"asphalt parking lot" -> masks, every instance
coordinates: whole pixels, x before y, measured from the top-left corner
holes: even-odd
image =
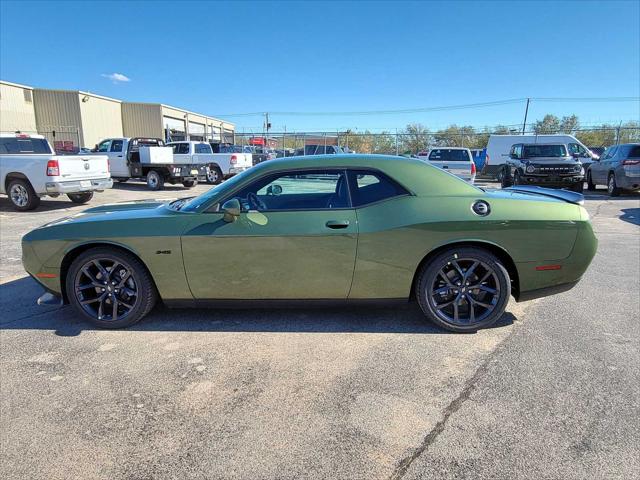
[[[63,199],[45,200],[36,212],[14,213],[6,198],[0,198],[0,313],[0,409],[2,478],[63,479],[278,478],[430,479],[435,478],[633,478],[640,475],[640,294],[640,194],[611,199],[602,190],[585,196],[600,244],[597,255],[585,277],[572,291],[532,302],[508,305],[506,316],[493,328],[469,335],[451,334],[426,323],[417,307],[271,310],[156,310],[131,330],[101,331],[76,318],[68,307],[39,307],[33,304],[41,289],[22,270],[19,238],[33,227],[83,209]],[[142,183],[129,183],[95,196],[90,205],[130,199],[179,197],[207,190],[205,184],[190,190],[169,186],[163,192],[149,192]]]

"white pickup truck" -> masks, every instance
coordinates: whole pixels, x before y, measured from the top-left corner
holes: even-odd
[[[209,143],[192,141],[177,141],[166,144],[173,148],[173,152],[176,163],[191,163],[195,165],[199,165],[199,179],[205,181],[210,184],[218,184],[224,179],[241,172],[253,166],[252,157],[251,153],[237,153],[233,152],[221,153],[213,153],[212,147]]]
[[[192,187],[197,183],[198,166],[189,162],[176,161],[172,148],[165,146],[163,140],[155,138],[137,138],[111,138],[101,141],[92,152],[108,155],[111,167],[111,175],[117,182],[125,182],[131,178],[144,179],[151,190],[161,190],[166,182],[173,184],[181,183],[188,188]]]
[[[108,158],[104,156],[84,155],[55,155],[48,141],[41,135],[29,135],[18,133],[0,133],[0,193],[7,195],[14,208],[19,211],[33,210],[40,204],[40,197],[47,196],[56,197],[65,193],[71,201],[77,203],[85,203],[91,200],[94,191],[101,191],[112,187],[113,182],[110,176]]]

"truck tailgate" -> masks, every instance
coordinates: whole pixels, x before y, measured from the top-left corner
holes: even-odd
[[[235,166],[237,168],[249,168],[253,166],[253,155],[248,153],[243,153],[239,154],[234,154],[237,156],[237,160]]]
[[[59,168],[59,178],[63,181],[85,179],[105,178],[110,176],[108,162],[108,157],[104,155],[64,155],[53,157],[58,160]]]

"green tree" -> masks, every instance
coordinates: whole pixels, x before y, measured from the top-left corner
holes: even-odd
[[[546,114],[543,119],[535,122],[533,127],[535,134],[554,134],[560,131],[561,122],[559,118],[551,114]]]
[[[401,150],[402,152],[414,154],[427,149],[431,141],[431,135],[428,129],[420,124],[408,124],[402,133],[401,142]]]
[[[578,130],[580,126],[578,118],[574,113],[573,115],[567,116],[562,117],[560,124],[560,132],[567,134],[573,134]]]

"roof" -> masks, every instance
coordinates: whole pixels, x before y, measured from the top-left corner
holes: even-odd
[[[4,80],[0,80],[0,84],[2,84],[15,87],[29,90],[33,90],[33,87],[28,86],[11,82],[6,81]]]
[[[85,95],[105,100],[112,101],[118,103],[122,103],[122,101],[114,98],[104,96],[89,92],[78,90],[53,89],[39,88],[34,88],[34,90],[49,92],[70,93],[74,93],[80,95]]]
[[[416,194],[444,195],[449,194],[477,194],[477,188],[446,172],[423,161],[405,157],[385,155],[347,154],[338,154],[336,155],[321,155],[288,157],[262,162],[255,166],[252,170],[261,175],[265,173],[294,169],[333,168],[339,169],[344,168],[373,169],[381,171],[398,182],[410,191]]]

